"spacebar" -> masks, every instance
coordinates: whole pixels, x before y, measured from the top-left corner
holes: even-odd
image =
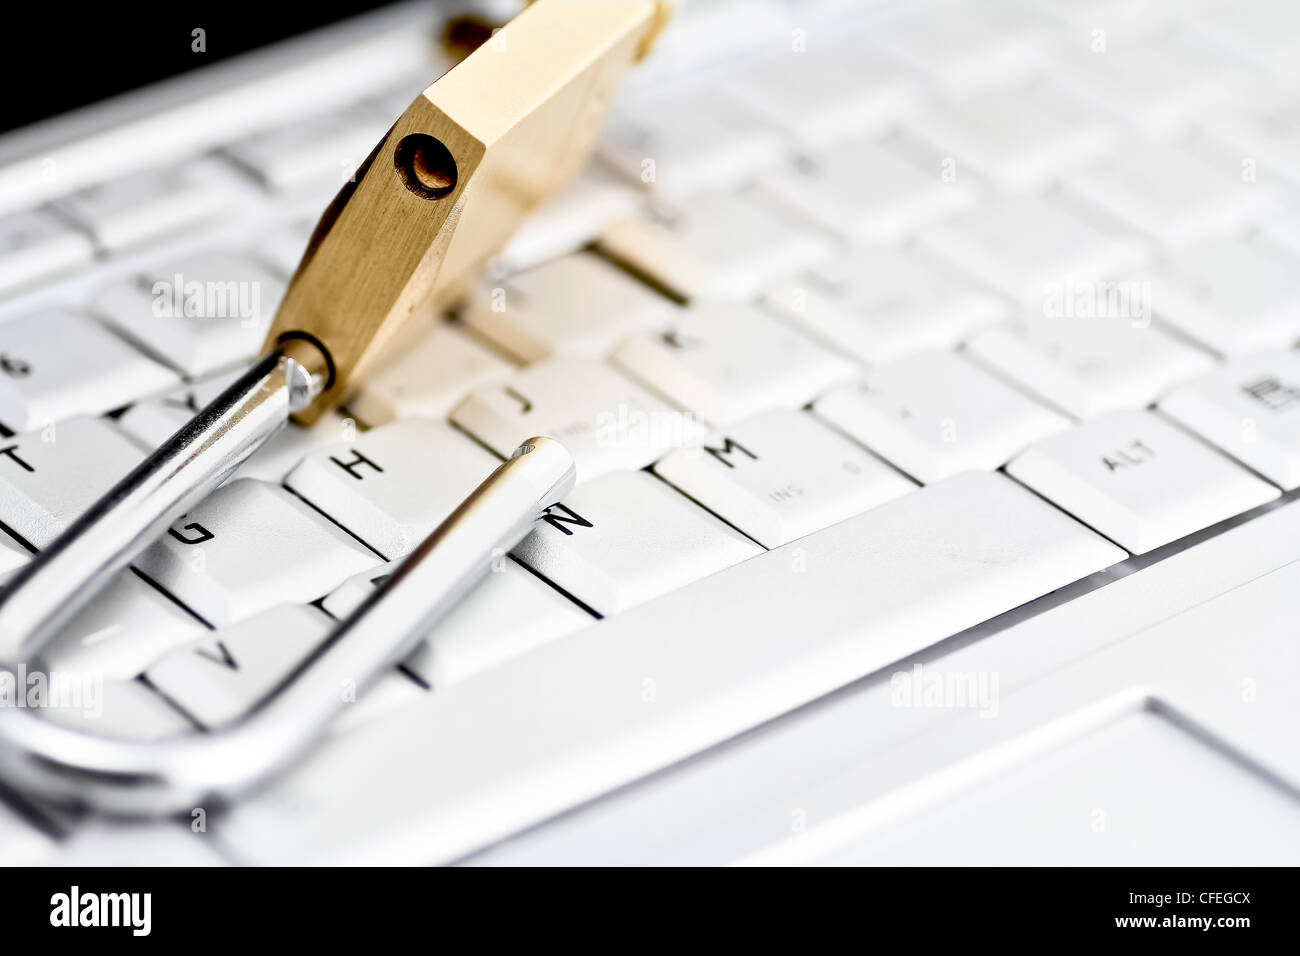
[[[419,864],[447,861],[727,739],[950,635],[1121,560],[1125,553],[998,473],[961,474],[755,558],[459,684],[354,732],[338,735],[271,788],[233,807],[216,825],[228,848],[250,862]]]

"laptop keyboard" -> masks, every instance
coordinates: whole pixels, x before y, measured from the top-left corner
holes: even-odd
[[[721,595],[741,581],[774,586],[794,547],[869,548],[863,567],[907,566],[937,548],[957,563],[924,576],[936,603],[960,605],[902,644],[911,650],[1127,559],[1191,536],[1300,487],[1300,239],[1287,210],[1300,140],[1284,97],[1299,79],[1300,31],[1268,24],[1286,5],[1184,4],[1006,4],[862,11],[832,4],[795,31],[782,3],[754,3],[741,37],[710,46],[705,37],[725,4],[688,9],[665,41],[663,59],[619,99],[592,165],[569,192],[540,211],[446,324],[435,324],[312,428],[291,427],[173,527],[47,648],[47,667],[101,672],[113,687],[98,731],[151,736],[234,721],[311,650],[523,436],[545,433],[565,443],[578,461],[579,487],[337,729],[336,737],[402,718],[422,700],[510,662],[712,576]],[[365,90],[338,112],[251,134],[176,168],[143,171],[0,219],[0,407],[0,577],[12,572],[227,383],[258,348],[318,211],[422,82],[404,90]],[[1000,557],[1020,578],[988,574],[1008,514],[1022,523]],[[833,687],[889,662],[850,660],[816,686]],[[727,671],[704,660],[697,679],[725,696]],[[815,585],[820,598],[843,600],[844,570]]]

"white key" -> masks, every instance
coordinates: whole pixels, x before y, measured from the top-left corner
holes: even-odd
[[[350,733],[370,723],[391,719],[405,708],[417,702],[429,693],[429,689],[423,686],[410,674],[395,667],[380,674],[371,686],[360,688],[344,699],[349,705],[331,724],[328,731],[332,734]]]
[[[863,249],[846,255],[770,286],[764,294],[763,304],[828,344],[868,364],[883,364],[924,349],[953,347],[970,332],[1004,317],[1007,307],[999,297],[976,288],[912,253]]]
[[[914,12],[899,12],[872,25],[869,37],[873,45],[905,60],[924,72],[945,92],[958,95],[1011,82],[1037,68],[1041,60],[1042,40],[1024,15],[1014,8],[1005,13],[986,3],[976,10],[965,4],[951,3]]]
[[[244,370],[219,374],[197,382],[185,384],[156,397],[134,404],[119,416],[117,421],[122,430],[137,440],[147,449],[152,450],[160,445],[234,382]]]
[[[270,233],[253,247],[255,254],[286,279],[293,275],[307,247],[315,225],[313,221],[301,221],[279,227]]]
[[[254,452],[234,474],[235,478],[252,478],[277,484],[281,483],[290,470],[305,456],[329,444],[342,440],[349,440],[357,434],[356,422],[335,409],[329,409],[311,426],[302,426],[292,422],[278,432]]]
[[[624,342],[612,355],[613,363],[668,398],[675,405],[693,410],[708,421],[726,425],[770,407],[800,407],[828,388],[856,377],[856,364],[828,351],[770,316],[750,306],[703,302],[688,309],[660,332],[639,334]]]
[[[299,192],[315,189],[326,199],[326,193],[339,190],[384,135],[386,123],[376,120],[375,115],[363,109],[352,109],[336,113],[316,116],[273,128],[227,147],[226,152],[242,167],[251,173],[267,188],[282,192]]]
[[[589,613],[512,560],[503,559],[493,565],[493,572],[442,619],[419,647],[403,663],[403,668],[434,689],[449,685],[493,667],[548,642],[593,624],[595,620]],[[335,617],[343,618],[353,611],[396,566],[395,562],[350,579],[325,599],[322,606]]]
[[[773,274],[795,272],[826,257],[832,249],[828,237],[803,226],[793,214],[774,206],[769,200],[750,192],[737,194],[713,193],[695,197],[687,206],[660,209],[659,218],[634,217],[613,225],[600,240],[599,246],[617,260],[623,261],[686,297],[740,301],[752,300]]]
[[[208,621],[219,626],[252,616],[282,602],[310,602],[329,592],[344,578],[379,564],[379,558],[284,489],[253,479],[240,479],[223,485],[177,522],[135,562],[139,570]]]
[[[929,484],[967,469],[995,469],[1033,442],[1067,426],[1069,420],[1033,401],[957,354],[929,350],[869,371],[861,384],[849,385],[831,392],[814,404],[816,414],[921,482]]]
[[[513,551],[521,562],[604,616],[613,615],[763,552],[761,548],[644,471],[622,471],[606,475],[575,490],[564,502],[549,507],[543,520]]]
[[[1135,302],[1134,315],[1025,316],[1005,326],[986,329],[967,342],[967,351],[984,363],[1075,418],[1091,418],[1117,409],[1145,407],[1168,389],[1210,368],[1214,364],[1207,353],[1178,341],[1150,323],[1150,306]],[[1123,312],[1124,299],[1115,299]]]
[[[909,120],[907,127],[935,148],[938,156],[955,161],[958,178],[964,169],[976,169],[1006,189],[1033,190],[1060,176],[1063,170],[1080,166],[1112,148],[1116,132],[1074,98],[1040,80],[1030,86],[981,94],[924,110]]]
[[[746,63],[727,75],[721,86],[730,97],[744,104],[746,108],[782,129],[788,141],[804,149],[818,149],[868,131],[880,129],[910,111],[918,95],[914,84],[890,63],[883,64],[864,55],[858,42],[820,41],[813,56],[786,51]]]
[[[95,414],[121,407],[138,398],[156,393],[177,384],[177,374],[145,356],[90,318],[59,308],[23,316],[0,324],[0,421],[13,431],[26,431],[79,414]]]
[[[0,521],[36,548],[45,547],[82,513],[139,463],[144,456],[136,444],[119,432],[109,420],[87,417],[76,417],[44,429],[0,440]]]
[[[285,485],[386,557],[395,558],[406,555],[442,522],[500,463],[497,458],[441,421],[411,419],[393,422],[358,436],[351,442],[332,444],[305,457],[285,478]]]
[[[221,629],[189,645],[175,649],[149,668],[146,676],[149,682],[204,727],[217,727],[237,719],[273,689],[323,641],[333,626],[329,618],[314,607],[282,603],[240,623]]]
[[[132,572],[120,572],[96,598],[63,627],[40,652],[40,659],[47,668],[99,673],[109,679],[132,680],[169,651],[206,633],[206,628],[192,615]]]
[[[922,244],[985,282],[1028,305],[1040,306],[1067,285],[1123,276],[1145,258],[1141,241],[1107,232],[1073,214],[1062,205],[1041,198],[1025,196],[1001,199],[929,230],[922,240]]]
[[[462,321],[500,350],[527,364],[562,353],[591,358],[604,358],[618,342],[636,332],[662,325],[676,309],[673,303],[591,253],[576,253],[514,276],[494,286],[477,290],[462,315]]]
[[[1203,240],[1231,236],[1274,205],[1276,198],[1265,185],[1243,182],[1239,159],[1234,157],[1231,163],[1216,164],[1177,146],[1127,142],[1124,148],[1096,166],[1079,170],[1068,177],[1068,187],[1086,201],[1094,203],[1119,220],[1169,246],[1183,246]]]
[[[91,234],[100,249],[115,251],[134,246],[195,226],[229,208],[232,197],[228,188],[223,188],[215,178],[201,176],[183,167],[141,172],[82,190],[58,202],[59,208]]]
[[[38,210],[15,213],[0,218],[0,292],[7,292],[64,272],[90,261],[95,250],[90,239],[47,211]]]
[[[105,289],[95,301],[96,308],[126,337],[187,375],[198,376],[256,357],[286,285],[250,258],[217,252],[192,256],[159,269],[137,275]]]
[[[974,205],[974,193],[961,178],[955,182],[943,181],[937,171],[924,170],[868,139],[850,140],[819,154],[815,154],[786,169],[768,172],[759,180],[763,191],[777,204],[787,203],[815,220],[821,226],[852,242],[895,243],[916,229]]]
[[[94,736],[120,737],[138,740],[155,740],[196,731],[193,723],[162,696],[140,680],[105,679],[101,682],[91,681],[92,695],[91,706],[81,706],[48,708],[45,715],[48,719]]]
[[[1120,561],[1125,553],[1000,474],[968,473],[916,492],[720,572],[708,579],[477,676],[461,693],[432,694],[394,720],[330,742],[287,776],[232,807],[217,826],[222,840],[243,858],[262,863],[348,862],[424,864],[454,858],[710,747],[963,630]]]
[[[1180,252],[1152,274],[1153,300],[1157,314],[1189,336],[1223,355],[1236,356],[1259,350],[1286,347],[1300,339],[1300,275],[1295,262],[1256,241],[1226,240],[1203,243]]]
[[[610,112],[597,147],[598,155],[628,180],[653,189],[659,195],[679,198],[745,181],[752,173],[779,160],[784,149],[779,133],[739,103],[716,94],[704,98],[693,91],[627,96]]]
[[[1224,58],[1215,57],[1192,37],[1175,30],[1139,42],[1112,29],[1106,29],[1106,49],[1094,50],[1094,32],[1103,24],[1112,25],[1124,14],[1117,10],[1114,15],[1108,12],[1074,32],[1072,41],[1058,54],[1053,77],[1093,105],[1125,121],[1145,135],[1165,137],[1231,104],[1232,90],[1223,68]],[[1149,4],[1122,4],[1131,11],[1149,8]]]
[[[767,548],[774,548],[914,490],[915,485],[873,456],[838,435],[804,411],[782,410],[759,414],[705,440],[701,447],[675,450],[653,467],[657,474]]]
[[[1279,491],[1148,411],[1115,412],[1048,439],[1026,451],[1007,465],[1008,473],[1135,554],[1141,554],[1278,497]]]
[[[348,408],[369,425],[380,425],[398,418],[443,419],[472,389],[507,378],[515,367],[498,357],[455,326],[442,323],[367,375],[356,395],[348,401]]]
[[[1159,402],[1159,410],[1288,491],[1300,486],[1300,356],[1294,351],[1257,354],[1239,359],[1169,393]]]
[[[584,168],[575,181],[561,193],[546,201],[524,221],[495,258],[496,265],[505,273],[528,269],[579,249],[598,237],[613,223],[633,214],[641,203],[641,192],[603,165],[593,163]]]
[[[544,361],[521,371],[504,384],[476,389],[450,413],[452,422],[505,458],[523,439],[542,434],[562,442],[574,457],[580,482],[612,470],[641,468],[674,447],[691,442],[701,434],[703,427],[692,412],[680,412],[606,365],[582,359],[563,357]]]

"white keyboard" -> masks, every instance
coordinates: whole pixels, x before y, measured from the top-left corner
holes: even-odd
[[[103,718],[57,715],[99,731],[153,737],[236,721],[382,579],[521,438],[542,433],[564,442],[578,461],[578,487],[417,650],[358,700],[317,754],[264,792],[211,817],[222,858],[235,862],[452,861],[735,736],[945,639],[1069,588],[1080,594],[1291,499],[1300,480],[1300,208],[1295,197],[1300,131],[1282,120],[1300,77],[1300,24],[1244,22],[1228,0],[1140,5],[1143,15],[1112,16],[1105,3],[796,4],[759,0],[728,19],[727,3],[688,3],[661,50],[618,100],[594,161],[571,190],[537,213],[466,301],[310,429],[291,427],[173,527],[48,647],[46,667],[95,672],[106,682]],[[161,169],[141,167],[0,216],[0,584],[209,398],[256,352],[317,213],[436,67],[410,59],[407,83],[356,87],[353,101],[290,126],[248,129]],[[66,817],[48,831],[0,802],[0,861],[55,859]],[[286,141],[312,163],[284,163]]]

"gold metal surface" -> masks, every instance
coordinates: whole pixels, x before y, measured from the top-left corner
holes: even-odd
[[[664,6],[651,0],[538,0],[416,98],[323,215],[285,295],[266,342],[269,351],[285,340],[302,339],[317,345],[327,357],[332,379],[312,405],[294,417],[305,425],[339,400],[410,315],[478,269],[497,251],[531,209],[566,184],[585,162],[617,83],[665,22]]]

